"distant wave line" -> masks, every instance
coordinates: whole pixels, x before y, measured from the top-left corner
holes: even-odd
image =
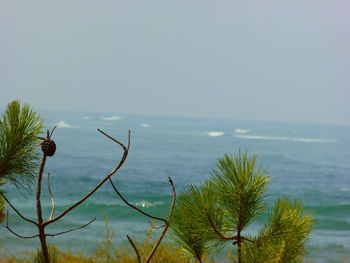
[[[249,135],[234,135],[234,137],[236,137],[246,139],[266,140],[277,140],[286,141],[305,142],[314,142],[323,143],[336,142],[336,140],[324,139],[303,138],[299,138],[281,137],[267,136]]]

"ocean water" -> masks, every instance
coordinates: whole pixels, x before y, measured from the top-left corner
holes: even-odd
[[[198,184],[208,179],[217,159],[225,153],[235,153],[240,149],[256,155],[259,163],[266,167],[273,178],[269,187],[267,202],[271,205],[276,197],[285,195],[303,200],[307,207],[313,211],[316,219],[316,224],[308,245],[309,259],[315,262],[350,262],[350,127],[328,125],[230,120],[105,114],[99,113],[42,112],[48,128],[58,125],[53,137],[57,145],[57,151],[54,157],[48,159],[45,174],[49,171],[52,175],[51,181],[56,203],[56,215],[88,192],[116,165],[122,154],[121,148],[98,132],[97,128],[101,129],[122,142],[127,143],[128,130],[131,130],[131,148],[125,164],[113,178],[119,189],[130,202],[157,216],[166,216],[171,200],[171,189],[167,179],[169,175],[173,180],[179,194],[188,183]],[[144,231],[150,228],[149,220],[123,204],[107,182],[97,193],[61,220],[48,228],[49,232],[61,231],[84,224],[96,216],[96,221],[84,229],[53,238],[48,238],[48,242],[53,242],[61,248],[79,250],[91,253],[96,249],[96,243],[102,241],[105,235],[105,220],[116,234],[113,239],[115,246],[126,241],[126,233],[135,238],[144,237]],[[35,219],[35,210],[34,193],[19,192],[7,184],[7,196],[20,211],[27,216]],[[5,228],[0,228],[0,245],[14,251],[31,249],[39,247],[38,241],[20,239],[7,232]],[[24,235],[35,234],[36,229],[31,225],[22,221],[10,210],[10,224],[15,231]],[[51,203],[44,180],[43,206],[46,218],[49,216]],[[246,230],[252,234],[264,224],[267,216],[262,216]]]

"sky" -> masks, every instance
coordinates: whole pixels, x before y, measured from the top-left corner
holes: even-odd
[[[346,0],[155,0],[80,0],[40,1],[0,0],[0,108],[15,98],[30,104],[36,109],[121,113],[276,121],[321,123],[350,125],[350,2]]]

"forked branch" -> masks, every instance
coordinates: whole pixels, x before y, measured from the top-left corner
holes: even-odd
[[[54,218],[55,206],[55,202],[50,182],[50,174],[48,174],[47,182],[52,206],[50,216],[48,220],[44,222],[43,217],[41,203],[42,178],[47,158],[54,155],[56,148],[55,142],[51,140],[52,134],[56,127],[51,132],[47,131],[47,138],[42,138],[41,148],[43,152],[42,160],[38,171],[37,182],[36,203],[37,221],[34,221],[23,216],[11,203],[1,191],[0,194],[13,210],[24,220],[37,226],[39,234],[31,236],[24,236],[17,233],[10,228],[8,222],[8,216],[6,225],[2,225],[13,234],[21,238],[27,239],[39,237],[40,241],[43,258],[45,263],[50,263],[50,258],[48,248],[46,241],[46,237],[50,236],[52,237],[67,233],[84,228],[92,223],[96,218],[96,217],[87,223],[81,226],[64,231],[52,234],[47,234],[44,229],[50,224],[59,220],[72,210],[88,199],[92,195],[114,174],[119,170],[124,163],[127,157],[130,146],[130,130],[128,134],[128,142],[127,146],[102,131],[98,129],[98,131],[123,148],[123,154],[120,160],[114,169],[109,173],[88,193],[81,199],[70,206],[57,216]]]
[[[208,220],[212,229],[216,235],[222,239],[227,240],[236,240],[231,244],[236,245],[240,242],[238,242],[239,238],[238,235],[230,237],[223,234],[218,230],[213,221],[209,216],[208,219]],[[241,241],[255,242],[255,241],[242,236],[240,237]]]
[[[148,263],[149,263],[151,259],[155,253],[160,244],[164,237],[167,231],[170,226],[173,212],[175,206],[176,198],[176,194],[175,187],[171,178],[169,177],[168,176],[168,180],[171,185],[172,189],[173,198],[172,199],[172,203],[169,212],[168,219],[167,219],[163,230],[160,236],[154,246],[147,258],[145,262]]]
[[[20,238],[27,239],[35,238],[39,236],[38,234],[36,235],[28,236],[24,236],[17,233],[9,227],[9,214],[7,210],[6,217],[6,225],[5,225],[1,223],[1,225],[14,235]]]
[[[124,152],[123,155],[121,159],[115,168],[100,181],[92,190],[81,199],[74,204],[69,207],[65,210],[59,215],[45,222],[44,221],[44,225],[48,225],[58,220],[64,216],[69,212],[78,206],[86,200],[98,190],[110,177],[118,171],[125,161],[127,157],[130,145],[130,130],[128,133],[128,145],[127,147],[123,144],[117,140],[110,136],[101,130],[99,128],[98,131],[110,139],[118,144],[122,147]]]
[[[148,255],[145,261],[145,263],[149,263],[158,248],[164,237],[167,231],[170,226],[172,216],[175,205],[176,199],[176,192],[175,187],[171,178],[169,177],[168,176],[168,181],[171,185],[172,189],[172,202],[169,210],[169,214],[167,219],[154,216],[149,214],[145,212],[141,209],[128,202],[118,190],[113,182],[110,177],[109,180],[113,188],[117,194],[122,200],[124,203],[133,209],[150,218],[164,222],[163,226],[157,228],[163,228],[163,229],[158,239],[153,247],[151,251]],[[137,256],[138,262],[141,263],[141,259],[140,254],[137,248],[129,236],[127,236],[129,241],[131,244]]]
[[[35,225],[37,225],[37,223],[36,222],[32,220],[27,218],[20,213],[11,203],[1,191],[0,194],[11,208],[24,220],[31,223]]]
[[[165,223],[166,223],[166,220],[163,218],[157,217],[149,214],[145,212],[139,208],[127,201],[119,191],[113,182],[111,178],[109,178],[109,180],[114,190],[117,194],[122,200],[125,204],[137,211],[146,216],[152,219],[162,221]]]

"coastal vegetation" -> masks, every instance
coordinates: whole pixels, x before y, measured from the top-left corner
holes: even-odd
[[[190,255],[199,262],[203,262],[203,258],[212,250],[229,245],[233,245],[232,261],[240,263],[261,262],[274,262],[279,263],[286,262],[302,262],[306,253],[305,246],[313,225],[313,220],[311,212],[305,210],[301,202],[297,200],[291,200],[287,197],[277,199],[264,227],[255,234],[244,233],[248,226],[267,208],[266,197],[267,185],[271,178],[266,169],[256,165],[256,156],[250,156],[246,153],[240,152],[234,156],[225,154],[223,158],[219,159],[210,179],[199,186],[191,185],[180,195],[174,212],[173,225],[173,239]]]
[[[182,262],[214,262],[220,253],[220,260],[239,263],[266,262],[286,263],[293,262],[303,262],[306,252],[305,247],[313,225],[312,214],[304,208],[302,202],[284,197],[277,199],[264,226],[255,233],[246,231],[252,222],[268,208],[266,201],[268,184],[271,178],[266,169],[256,163],[256,157],[240,151],[235,155],[226,154],[218,160],[216,167],[212,172],[210,179],[199,185],[190,185],[176,197],[175,185],[170,177],[169,181],[173,196],[167,219],[147,213],[126,200],[113,182],[111,178],[122,166],[127,158],[130,146],[130,131],[126,145],[101,130],[99,132],[122,148],[123,154],[113,170],[109,173],[82,198],[69,206],[59,215],[55,215],[55,201],[50,185],[50,174],[48,174],[48,189],[51,199],[52,207],[49,219],[44,219],[41,206],[42,180],[47,159],[55,154],[56,145],[52,138],[55,128],[47,132],[46,137],[42,137],[43,121],[27,104],[21,105],[18,100],[9,104],[0,122],[0,185],[6,182],[14,183],[17,187],[28,189],[37,182],[35,198],[37,219],[33,220],[24,216],[7,197],[5,192],[0,190],[0,218],[5,229],[20,238],[28,239],[39,238],[41,247],[37,252],[27,253],[26,257],[3,250],[0,262],[25,262],[48,263],[73,262]],[[94,222],[95,218],[84,225],[57,233],[47,233],[46,227],[58,221],[93,195],[107,180],[116,194],[126,205],[147,217],[163,224],[155,228],[162,229],[158,238],[154,236],[153,231],[148,231],[145,239],[134,240],[127,236],[129,243],[116,248],[112,241],[113,231],[107,227],[105,241],[99,245],[94,255],[86,255],[82,252],[62,251],[46,241],[47,236],[52,237],[72,232],[84,228]],[[37,227],[37,235],[25,236],[11,228],[3,207],[10,208],[22,219]],[[41,162],[39,162],[39,150],[41,145]],[[164,239],[169,229],[170,236]]]

